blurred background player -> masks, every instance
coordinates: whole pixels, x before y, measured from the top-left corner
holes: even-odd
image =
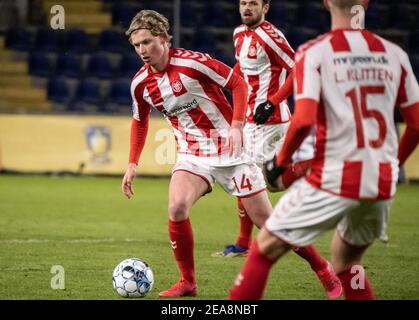
[[[286,99],[292,92],[292,77],[287,77],[287,73],[291,71],[294,65],[294,52],[281,32],[264,18],[269,9],[269,0],[240,0],[240,13],[243,24],[234,30],[234,42],[237,62],[234,68],[245,80],[248,85],[248,106],[244,130],[246,151],[259,166],[271,159],[282,146],[291,116]],[[310,245],[304,248],[299,248],[294,251],[306,260],[322,283],[329,297],[335,298],[341,295],[341,287],[337,278],[327,261],[322,258],[314,246]],[[253,223],[243,206],[242,199],[238,197],[238,213],[240,220],[240,232],[235,244],[227,245],[222,252],[218,252],[212,255],[224,257],[242,256],[246,254],[251,243]],[[288,187],[294,180],[304,175],[307,170],[309,163],[304,162],[304,165],[290,166],[283,184]],[[260,109],[269,110],[269,117],[264,117],[265,113],[255,117],[256,106]],[[312,159],[312,145],[308,144],[308,154],[305,159]],[[265,102],[269,99],[269,103]]]
[[[229,299],[261,299],[272,265],[293,246],[303,246],[313,243],[318,236],[337,226],[332,242],[332,264],[342,283],[346,299],[374,299],[374,293],[361,265],[361,258],[366,250],[386,227],[392,198],[395,194],[398,175],[398,166],[403,163],[419,142],[419,88],[407,55],[402,49],[390,42],[368,31],[352,25],[354,19],[350,9],[357,4],[367,9],[368,0],[324,0],[324,4],[331,14],[333,30],[300,47],[296,56],[296,65],[294,71],[296,109],[281,152],[271,161],[266,164],[265,172],[268,182],[275,187],[277,179],[284,171],[293,153],[317,122],[316,153],[310,176],[293,184],[281,199],[252,246],[248,257],[230,292]],[[407,129],[400,141],[399,152],[393,117],[394,106],[398,106],[407,124]],[[361,284],[353,286],[355,275]]]
[[[170,48],[169,23],[163,15],[151,10],[142,10],[135,16],[127,32],[131,43],[145,64],[133,79],[131,89],[133,100],[133,116],[131,132],[131,146],[128,168],[122,182],[123,193],[129,198],[133,195],[132,184],[136,171],[137,164],[146,139],[149,114],[152,107],[161,112],[172,127],[178,146],[178,158],[172,172],[169,189],[168,222],[171,245],[181,273],[181,279],[169,289],[159,293],[161,297],[195,296],[197,292],[194,263],[194,241],[189,216],[190,209],[199,198],[212,190],[215,180],[230,194],[241,198],[244,206],[256,225],[262,226],[272,210],[265,188],[265,184],[261,170],[242,150],[242,138],[247,100],[247,88],[243,79],[230,68],[205,54],[182,49]],[[221,90],[225,87],[233,92],[234,112]]]

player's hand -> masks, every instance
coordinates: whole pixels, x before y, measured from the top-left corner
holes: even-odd
[[[236,157],[240,156],[243,151],[243,122],[241,121],[233,120],[229,130],[228,136],[227,138],[226,145],[228,148],[230,157],[232,156]]]
[[[280,177],[285,171],[287,167],[285,166],[279,166],[276,164],[275,157],[274,158],[266,162],[263,166],[263,172],[264,176],[267,186],[268,190],[272,192],[277,192],[281,191],[281,189],[278,185],[278,180]]]
[[[123,178],[121,187],[122,191],[127,198],[130,199],[134,194],[132,188],[132,184],[136,174],[136,169],[137,165],[133,163],[129,163],[128,166],[127,170]]]
[[[258,105],[255,109],[253,120],[256,124],[260,125],[265,123],[273,113],[275,109],[275,105],[268,100]]]

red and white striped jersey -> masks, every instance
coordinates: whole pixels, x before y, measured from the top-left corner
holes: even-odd
[[[244,77],[248,86],[248,101],[247,122],[254,123],[253,119],[254,110],[259,104],[264,102],[271,96],[275,94],[285,81],[287,75],[287,71],[291,71],[294,65],[294,52],[281,32],[270,23],[266,21],[254,30],[248,28],[244,25],[237,27],[234,31],[233,38],[234,42],[236,59],[240,67],[240,70]],[[291,118],[287,102],[284,100],[265,124],[275,124],[288,122]]]
[[[181,49],[169,49],[169,63],[163,72],[154,73],[147,64],[133,78],[131,86],[131,93],[133,101],[133,117],[138,120],[152,107],[162,113],[171,125],[173,129],[179,153],[206,157],[219,155],[223,153],[222,146],[228,134],[233,113],[232,108],[223,94],[222,89],[228,82],[233,72],[231,68],[205,54]]]
[[[294,81],[295,100],[311,99],[319,102],[317,117],[316,150],[314,162],[311,173],[307,179],[313,186],[341,196],[356,199],[388,199],[394,195],[398,176],[398,162],[397,157],[398,141],[393,118],[395,105],[403,108],[419,102],[419,88],[407,55],[403,50],[394,44],[366,30],[341,30],[332,31],[317,38],[300,47],[297,52]]]

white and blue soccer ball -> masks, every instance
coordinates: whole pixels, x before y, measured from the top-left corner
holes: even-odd
[[[138,298],[143,297],[151,291],[154,283],[154,275],[147,263],[140,259],[134,258],[130,258],[119,263],[114,270],[113,275],[113,286],[119,295],[126,298]]]

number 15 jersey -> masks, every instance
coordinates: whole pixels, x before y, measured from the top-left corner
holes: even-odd
[[[366,30],[349,30],[337,29],[303,45],[298,49],[295,60],[294,90],[296,100],[307,99],[318,101],[316,145],[315,158],[311,172],[307,179],[314,187],[345,197],[356,199],[388,199],[394,195],[398,176],[398,165],[397,154],[398,142],[393,117],[395,105],[402,108],[408,107],[419,101],[419,88],[407,55],[403,50],[394,44]]]

